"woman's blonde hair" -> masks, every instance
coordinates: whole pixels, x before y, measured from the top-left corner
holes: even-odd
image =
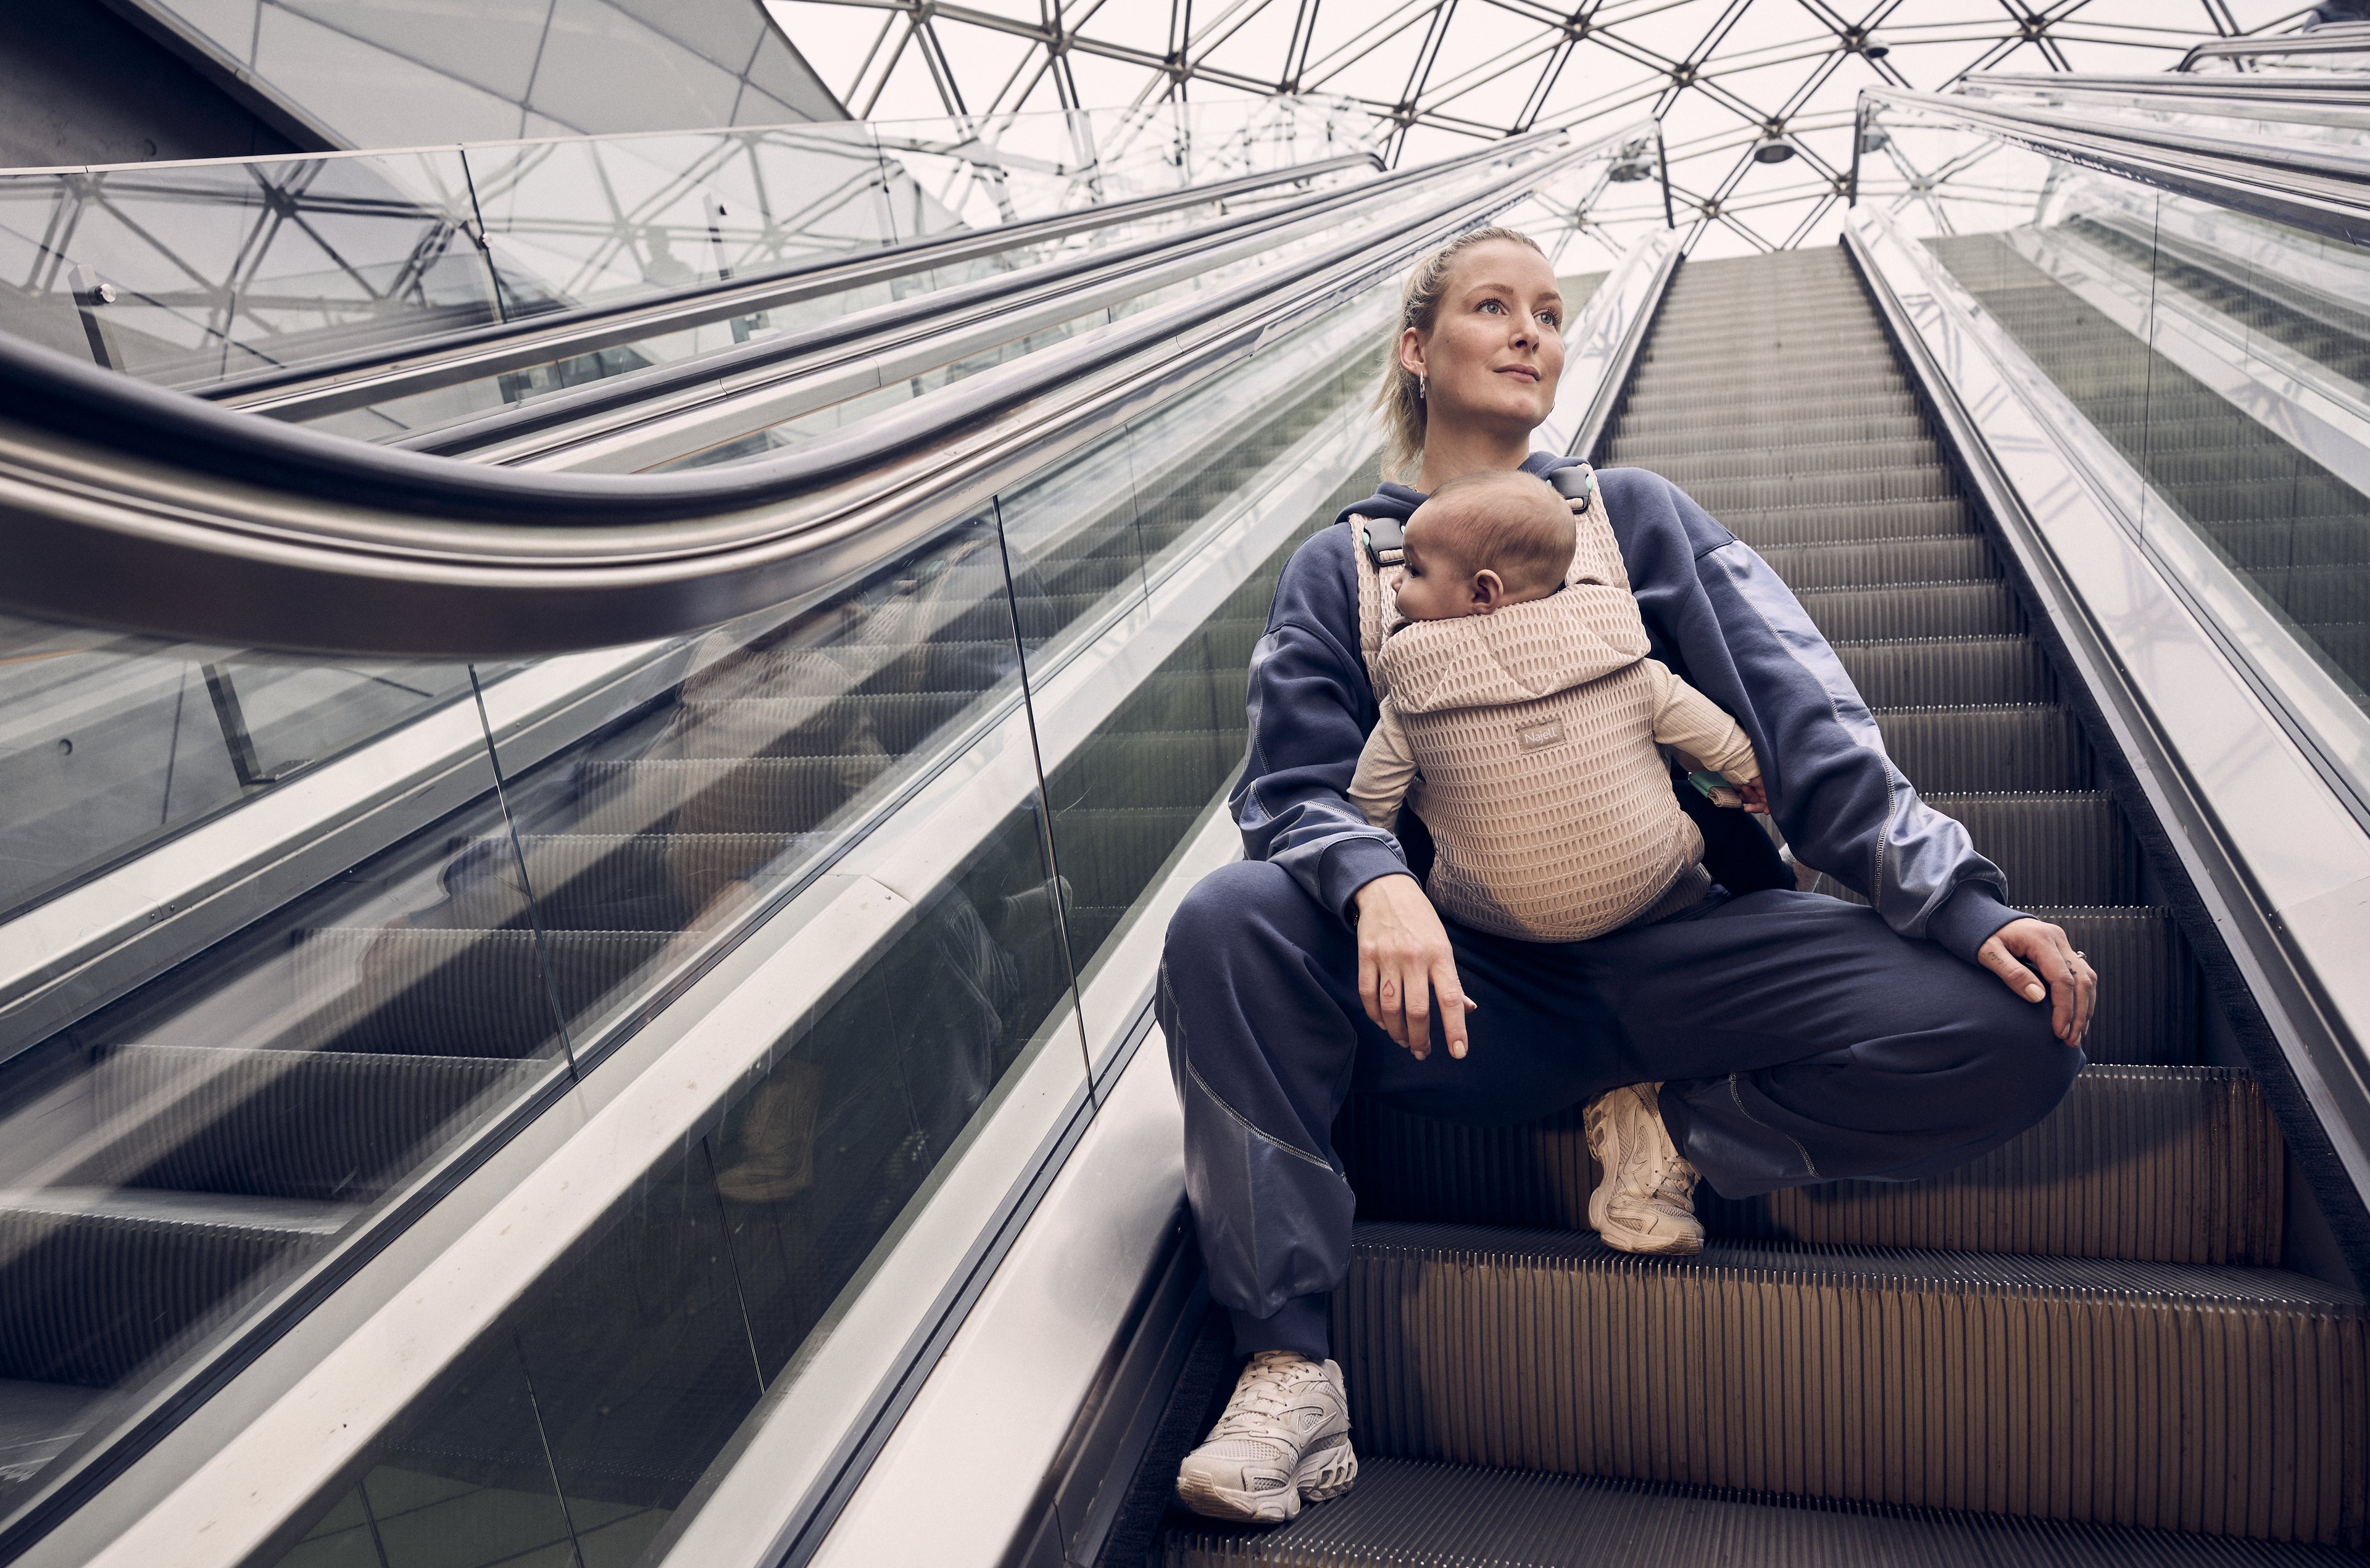
[[[1421,379],[1399,365],[1398,344],[1409,327],[1429,334],[1435,324],[1439,304],[1455,259],[1472,246],[1494,241],[1509,241],[1545,256],[1536,243],[1522,232],[1503,226],[1486,226],[1460,235],[1419,263],[1404,285],[1400,314],[1392,332],[1389,349],[1375,404],[1385,422],[1386,447],[1384,463],[1386,474],[1398,476],[1421,461],[1427,429],[1427,409]]]

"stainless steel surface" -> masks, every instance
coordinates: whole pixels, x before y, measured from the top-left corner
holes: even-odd
[[[1168,1241],[1169,1220],[1183,1195],[1182,1118],[1156,1031],[1107,1091],[1097,1116],[811,1562],[824,1566],[924,1560],[948,1565],[996,1563],[1019,1532],[1131,1306]],[[675,1565],[765,1562],[763,1537],[737,1532],[710,1539],[685,1538],[664,1562]],[[754,1474],[735,1513],[747,1516],[762,1505],[761,1475]]]

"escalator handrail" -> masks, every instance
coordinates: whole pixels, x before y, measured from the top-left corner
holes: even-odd
[[[439,334],[434,338],[258,371],[190,390],[208,400],[291,421],[309,419],[689,328],[1110,225],[1129,223],[1364,166],[1383,169],[1379,154],[1351,154],[1140,198],[1077,209],[985,229],[968,229],[795,263],[771,270],[684,285],[619,302],[574,306]]]
[[[2118,124],[1956,95],[1924,94],[1893,89],[1863,89],[1864,98],[1933,113],[2036,152],[2165,189],[2268,218],[2353,246],[2370,243],[2370,155],[2289,138],[2250,138],[2182,131],[2161,125]]]
[[[2370,106],[2370,78],[2297,78],[2283,76],[2182,76],[2161,74],[2137,74],[1986,72],[1972,74],[1961,80],[1962,89],[1998,89],[2014,92],[2088,91],[2196,101],[2227,100],[2237,109],[2264,104]]]
[[[2220,39],[2203,41],[2192,47],[2172,69],[2176,73],[2191,73],[2199,63],[2207,59],[2249,59],[2270,55],[2370,52],[2370,25],[2339,25],[2319,28],[2309,33]]]
[[[914,326],[1005,299],[1039,294],[1058,282],[1080,289],[1099,275],[1122,275],[1243,235],[1371,204],[1436,172],[1426,166],[1301,197],[1289,205],[1237,213],[1110,247],[1067,256],[826,320],[804,328],[630,372],[383,443],[416,452],[454,456],[687,389],[770,369],[777,375],[789,373],[784,363],[833,349],[843,359],[860,351],[865,338],[906,335]]]
[[[1018,453],[1062,450],[1097,419],[1114,426],[1194,361],[1247,353],[1326,298],[1402,259],[1390,247],[1520,198],[1469,190],[1395,212],[1375,230],[994,368],[803,448],[728,467],[661,475],[592,475],[498,469],[397,451],[236,414],[18,342],[0,342],[0,601],[36,616],[309,651],[452,658],[598,647],[710,626],[879,565],[1015,475]],[[1581,141],[1558,127],[1429,166],[1432,177],[1537,158],[1524,187],[1634,132]]]

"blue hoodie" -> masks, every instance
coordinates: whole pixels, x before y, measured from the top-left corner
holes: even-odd
[[[1874,720],[1832,649],[1772,568],[1673,484],[1646,469],[1601,470],[1599,482],[1655,657],[1717,702],[1744,727],[1762,766],[1772,816],[1798,858],[1862,894],[1900,934],[1929,938],[1971,962],[1983,941],[2015,918],[2001,872],[1975,852],[1962,825],[1926,806],[1884,752]],[[1265,634],[1253,652],[1248,688],[1249,758],[1230,801],[1249,857],[1281,864],[1319,902],[1350,919],[1352,896],[1369,881],[1409,869],[1398,839],[1368,824],[1345,795],[1365,737],[1377,720],[1376,701],[1360,653],[1356,569],[1350,515],[1409,517],[1425,496],[1388,483],[1297,550],[1282,574]],[[1535,452],[1522,466],[1541,476],[1578,460]]]

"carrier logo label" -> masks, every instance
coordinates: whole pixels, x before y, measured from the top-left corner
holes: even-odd
[[[1525,751],[1536,750],[1560,743],[1565,738],[1560,719],[1551,719],[1524,727],[1517,732],[1520,744]]]

